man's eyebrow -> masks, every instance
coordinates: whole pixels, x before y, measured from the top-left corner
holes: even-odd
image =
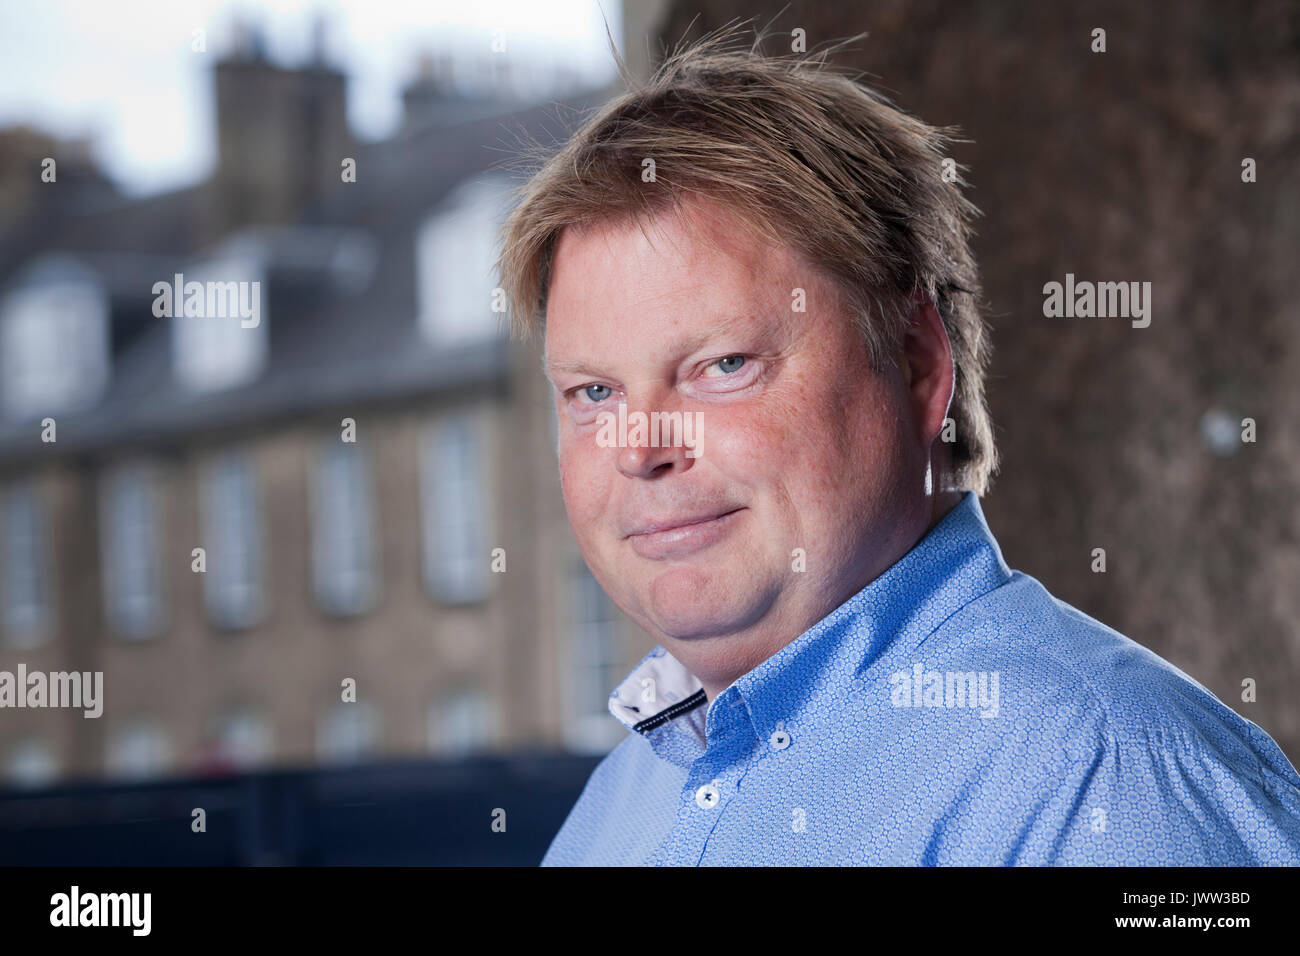
[[[547,361],[543,363],[543,370],[546,377],[553,386],[558,388],[555,381],[555,376],[559,374],[572,374],[599,377],[604,374],[581,360],[570,360],[553,362]]]
[[[544,363],[548,373],[576,373],[596,375],[602,374],[585,362],[578,360],[548,362]]]
[[[746,314],[735,314],[720,318],[699,333],[674,341],[668,351],[680,355],[689,355],[704,347],[710,340],[728,334],[740,326],[746,325]],[[554,375],[566,373],[588,375],[598,377],[608,374],[582,360],[546,360],[543,366],[548,379],[554,384]]]

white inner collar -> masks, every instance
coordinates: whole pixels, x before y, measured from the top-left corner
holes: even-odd
[[[702,689],[702,682],[659,644],[650,652],[610,695],[609,708],[612,715],[631,730],[639,723],[690,697]]]

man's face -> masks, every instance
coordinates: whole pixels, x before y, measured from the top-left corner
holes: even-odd
[[[653,220],[645,235],[635,223],[601,223],[562,233],[554,259],[547,311],[546,360],[558,402],[560,477],[568,515],[586,562],[611,598],[705,682],[716,676],[721,686],[766,659],[887,568],[924,527],[925,450],[915,437],[904,372],[872,372],[866,350],[831,283],[786,249],[755,243],[719,206],[696,203]],[[622,402],[632,423],[637,412],[679,412],[700,422],[696,447],[611,447],[599,440],[601,412],[617,413]]]

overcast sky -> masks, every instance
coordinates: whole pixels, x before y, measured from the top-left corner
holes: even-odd
[[[111,0],[0,0],[0,127],[23,123],[63,136],[93,136],[97,158],[122,187],[133,194],[157,192],[204,178],[215,161],[213,105],[210,74],[213,62],[229,48],[236,19],[241,16],[261,25],[271,59],[287,67],[302,63],[310,56],[313,12],[325,14],[327,60],[349,73],[348,114],[353,130],[365,140],[389,135],[401,117],[400,89],[415,70],[416,56],[421,50],[446,51],[463,58],[490,52],[494,31],[502,31],[513,67],[544,70],[560,64],[596,84],[612,78],[615,70],[606,40],[606,25],[621,49],[621,0]],[[206,30],[206,54],[192,51],[195,29]]]

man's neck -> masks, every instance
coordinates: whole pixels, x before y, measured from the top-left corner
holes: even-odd
[[[960,490],[947,490],[933,495],[931,499],[931,512],[928,524],[914,542],[897,556],[895,563],[925,538],[963,499],[965,492]],[[734,682],[735,677],[725,683],[714,683],[700,678],[706,697],[706,701],[710,702]],[[846,594],[845,601],[850,596]]]

